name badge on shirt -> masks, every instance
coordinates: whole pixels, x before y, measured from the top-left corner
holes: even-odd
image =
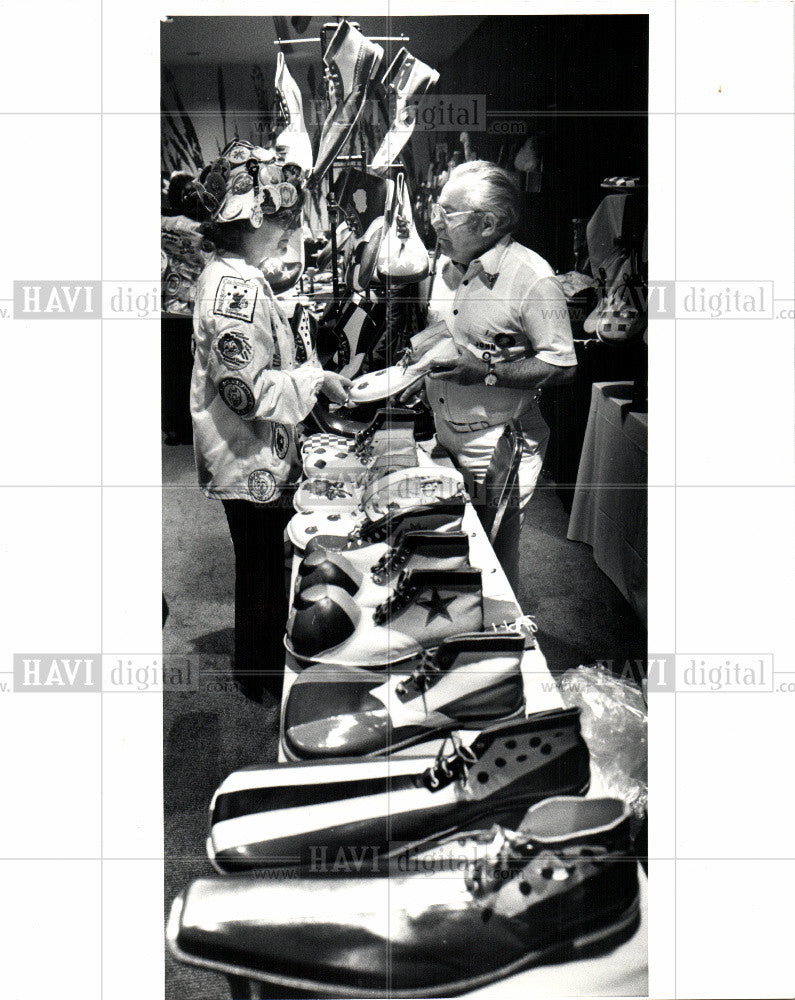
[[[528,354],[526,344],[522,343],[519,337],[503,332],[493,335],[493,340],[488,340],[478,336],[472,336],[468,345],[471,352],[484,361],[509,361]]]
[[[223,276],[219,284],[215,296],[213,314],[240,320],[248,323],[252,323],[257,296],[257,283],[253,280],[246,280],[230,276]]]

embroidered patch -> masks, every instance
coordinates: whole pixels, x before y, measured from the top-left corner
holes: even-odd
[[[215,343],[215,348],[223,364],[227,367],[234,370],[243,368],[249,364],[252,358],[253,348],[251,342],[243,331],[230,331],[221,335]]]
[[[236,413],[242,416],[249,414],[254,408],[254,399],[252,391],[244,381],[238,378],[230,377],[221,380],[218,386],[219,394],[228,407]]]
[[[280,460],[285,458],[289,449],[290,439],[289,433],[286,427],[281,424],[274,424],[273,429],[272,446],[275,454]]]
[[[248,477],[248,489],[253,499],[259,502],[266,502],[273,498],[277,489],[274,477],[268,470],[254,470]]]
[[[253,280],[247,281],[240,278],[229,276],[223,276],[217,288],[214,303],[213,314],[241,320],[250,323],[252,322],[257,296],[257,283]]]

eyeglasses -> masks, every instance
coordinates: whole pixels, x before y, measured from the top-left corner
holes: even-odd
[[[435,226],[439,223],[443,224],[447,228],[453,228],[461,224],[460,222],[451,226],[450,220],[458,216],[467,216],[481,212],[483,210],[470,210],[454,212],[448,212],[439,203],[434,203],[431,207],[431,224]]]

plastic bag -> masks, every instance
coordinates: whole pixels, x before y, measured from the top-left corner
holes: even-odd
[[[626,680],[617,677],[600,665],[580,666],[564,673],[557,682],[566,707],[579,707],[582,713],[581,722],[583,736],[590,750],[592,773],[599,781],[605,794],[621,798],[632,810],[639,821],[647,810],[648,794],[647,755],[647,711],[643,696],[638,687]]]

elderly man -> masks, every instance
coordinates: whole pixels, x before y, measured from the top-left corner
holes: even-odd
[[[512,176],[495,164],[475,160],[454,168],[430,217],[442,252],[429,294],[428,323],[444,320],[462,350],[456,367],[426,379],[425,390],[434,414],[437,438],[459,467],[481,483],[505,424],[514,419],[522,430],[524,450],[519,473],[520,507],[507,510],[497,545],[497,554],[514,589],[518,584],[519,536],[523,519],[543,463],[550,430],[540,414],[534,391],[546,385],[565,383],[573,379],[576,361],[565,296],[548,262],[511,238],[520,216],[521,194]]]

